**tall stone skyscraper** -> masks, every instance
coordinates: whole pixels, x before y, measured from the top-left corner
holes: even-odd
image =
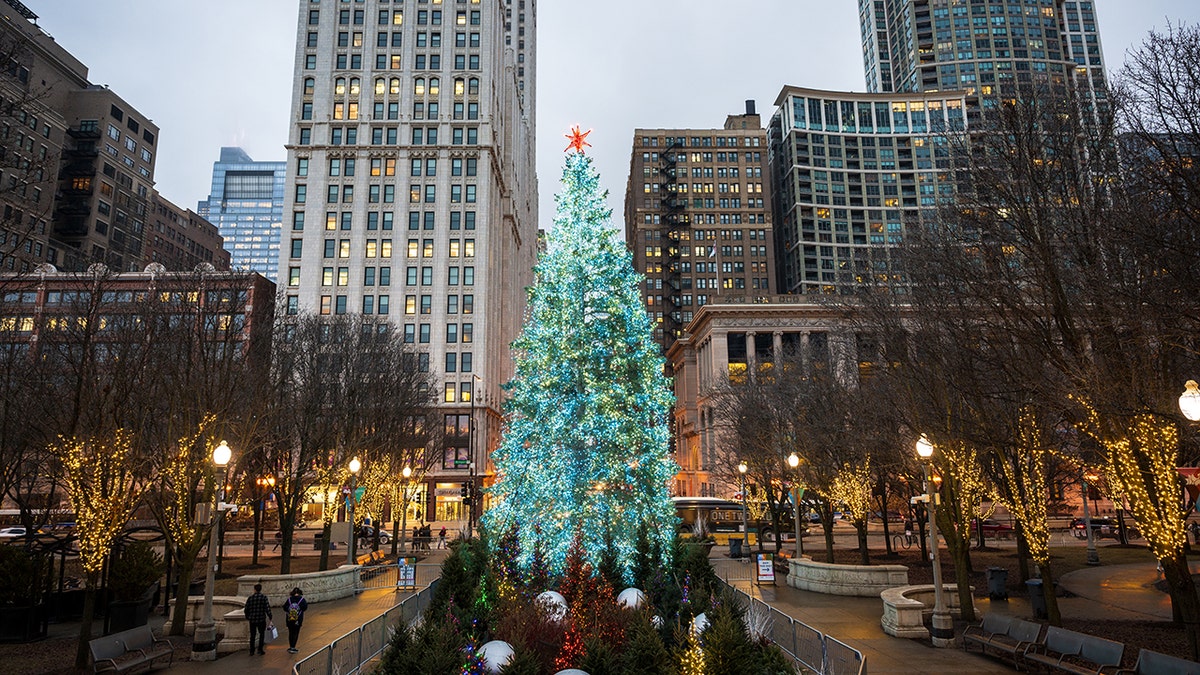
[[[279,275],[287,314],[309,311],[324,315],[360,313],[400,332],[418,354],[420,366],[434,374],[444,409],[446,434],[440,461],[431,467],[426,502],[428,519],[463,520],[459,484],[488,473],[486,450],[498,440],[499,386],[513,374],[509,345],[518,334],[537,248],[537,182],[535,170],[536,0],[360,0],[345,2],[299,0],[296,52]]]

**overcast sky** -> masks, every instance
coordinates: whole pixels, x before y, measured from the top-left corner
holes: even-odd
[[[538,170],[541,183],[541,227],[549,227],[562,166],[563,134],[574,123],[594,130],[589,139],[619,228],[634,128],[721,127],[727,114],[742,112],[745,99],[755,99],[765,124],[774,110],[774,100],[784,85],[855,91],[865,90],[856,0],[609,0],[599,3],[570,0],[540,0],[538,22]],[[23,0],[39,17],[38,24],[88,67],[91,82],[108,85],[161,128],[156,171],[157,189],[169,200],[192,209],[209,194],[212,166],[222,145],[240,145],[256,160],[284,160],[288,125],[298,0]],[[1151,29],[1162,29],[1168,21],[1200,21],[1200,3],[1195,0],[1095,0],[1106,62],[1111,74],[1120,70],[1126,50],[1141,43]]]

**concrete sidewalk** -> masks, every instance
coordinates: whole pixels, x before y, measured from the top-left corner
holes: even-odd
[[[264,655],[250,655],[247,650],[223,655],[213,662],[176,661],[170,671],[184,674],[203,673],[291,673],[294,664],[322,649],[341,637],[363,625],[414,594],[410,591],[399,592],[389,589],[367,590],[354,597],[309,605],[297,646],[298,654],[287,653],[288,642],[287,629],[280,608],[274,606],[275,624],[279,630],[279,638],[267,644]],[[440,565],[450,551],[446,549],[434,549],[421,563]],[[161,618],[154,627],[161,631]]]
[[[1014,672],[1012,666],[1002,660],[965,652],[961,649],[936,649],[925,641],[895,638],[884,633],[880,624],[883,608],[881,599],[838,596],[803,591],[786,586],[785,577],[779,576],[775,585],[760,586],[748,581],[736,581],[731,584],[793,618],[862,652],[866,659],[868,672],[902,674],[949,673],[972,675]],[[1153,562],[1129,565],[1104,565],[1065,574],[1058,583],[1070,595],[1057,598],[1063,618],[1110,620],[1150,621],[1169,620],[1171,616],[1170,597],[1152,585],[1159,578]],[[1029,598],[1013,594],[1008,600],[975,599],[978,616],[995,613],[1026,619],[1033,619]],[[714,566],[740,564],[713,557]],[[956,633],[961,635],[966,623],[956,622]],[[1200,573],[1199,561],[1192,564],[1194,573]],[[734,578],[747,575],[734,573]]]
[[[880,624],[883,608],[880,598],[851,597],[821,594],[800,590],[786,586],[781,576],[776,586],[766,585],[761,586],[745,581],[731,582],[734,586],[763,601],[785,614],[860,651],[866,659],[866,671],[871,674],[910,674],[951,673],[959,675],[991,675],[1014,672],[1012,667],[993,659],[966,652],[959,648],[937,649],[922,641],[892,637],[884,633]],[[981,610],[988,611],[985,605]]]
[[[1153,586],[1162,578],[1153,562],[1123,565],[1103,565],[1076,570],[1063,575],[1059,580],[1060,587],[1074,595],[1104,607],[1103,618],[1119,618],[1112,615],[1113,611],[1147,620],[1172,620],[1171,597]],[[1200,574],[1200,561],[1192,560],[1190,566],[1193,575]]]

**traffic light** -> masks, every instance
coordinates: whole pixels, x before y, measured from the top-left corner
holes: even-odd
[[[469,498],[469,491],[468,486],[464,484],[460,489],[460,497],[464,499]]]

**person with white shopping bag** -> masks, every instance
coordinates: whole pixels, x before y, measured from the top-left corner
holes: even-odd
[[[262,592],[262,584],[255,584],[253,594],[247,598],[244,608],[244,614],[250,628],[250,639],[249,646],[251,655],[255,654],[256,635],[258,638],[258,645],[257,654],[265,654],[264,648],[266,639],[268,621],[272,616],[269,599]],[[272,624],[271,631],[275,630]]]

